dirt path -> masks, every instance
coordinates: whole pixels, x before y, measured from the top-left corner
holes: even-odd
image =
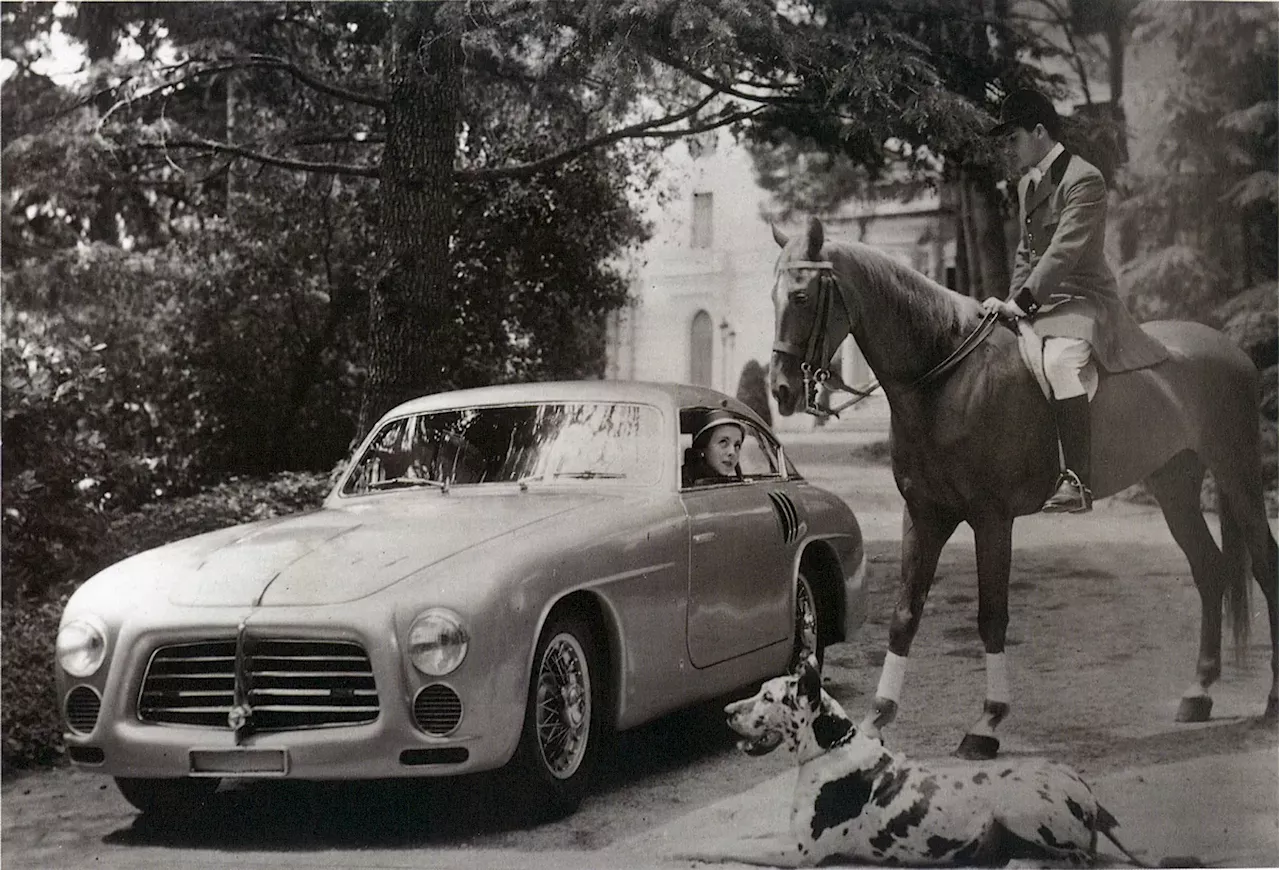
[[[471,789],[330,790],[300,787],[232,794],[190,830],[158,830],[140,822],[106,779],[66,769],[3,783],[3,853],[5,867],[246,867],[268,852],[270,867],[347,866],[441,866],[485,849],[516,850],[516,854],[590,853],[671,821],[776,776],[791,764],[782,754],[748,762],[737,754],[722,722],[705,711],[673,717],[621,737],[602,788],[570,819],[536,827],[523,826],[500,797]],[[1260,594],[1255,596],[1249,666],[1225,665],[1211,722],[1193,727],[1173,723],[1177,699],[1194,674],[1200,606],[1186,565],[1155,509],[1104,501],[1089,517],[1025,517],[1015,527],[1009,654],[1014,709],[1001,730],[1004,753],[1050,754],[1095,777],[1138,765],[1233,753],[1277,745],[1276,726],[1256,724],[1268,686],[1268,644]],[[976,584],[971,533],[963,526],[947,546],[910,660],[900,713],[888,736],[895,746],[916,757],[947,756],[979,712],[985,686],[982,649],[976,632]],[[807,476],[850,501],[863,524],[870,562],[870,617],[860,639],[829,651],[825,676],[828,688],[855,715],[864,710],[878,678],[897,575],[901,503],[886,468],[838,463],[848,445],[831,448],[812,442],[795,453]]]

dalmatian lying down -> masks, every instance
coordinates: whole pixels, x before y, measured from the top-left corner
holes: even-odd
[[[798,757],[799,774],[791,811],[791,827],[801,865],[839,859],[894,865],[971,865],[1001,866],[1014,859],[1087,865],[1095,861],[1098,833],[1105,835],[1135,865],[1144,866],[1111,834],[1118,821],[1098,803],[1087,784],[1070,768],[1046,761],[969,763],[926,768],[884,748],[881,739],[861,734],[835,700],[821,689],[820,673],[812,659],[793,674],[766,681],[755,696],[726,706],[728,725],[743,737],[738,746],[750,755],[763,755],[783,744]]]

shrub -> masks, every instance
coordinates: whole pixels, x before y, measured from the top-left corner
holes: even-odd
[[[66,596],[35,601],[22,601],[9,604],[0,609],[0,629],[3,639],[0,654],[3,660],[0,672],[0,714],[4,738],[2,749],[3,769],[50,764],[62,756],[61,725],[54,685],[54,646],[59,619],[66,600]]]
[[[736,397],[759,415],[767,424],[772,425],[771,411],[768,398],[767,376],[764,367],[754,359],[746,363],[741,373],[737,388]]]
[[[103,418],[107,415],[108,374],[97,358],[101,349],[86,337],[65,334],[59,319],[4,312],[3,376],[0,385],[5,452],[2,470],[4,514],[0,530],[3,552],[3,594],[9,602],[19,593],[41,593],[40,578],[84,575],[88,555],[105,530],[104,506],[113,496],[108,480],[135,481],[146,466],[140,461],[111,448],[104,434]]]
[[[106,516],[131,511],[156,498],[188,493],[230,474],[262,475],[285,469],[323,469],[345,452],[353,427],[343,409],[354,408],[359,374],[349,363],[354,340],[315,280],[303,281],[288,270],[278,249],[225,227],[160,251],[129,252],[96,243],[6,271],[2,390],[4,458],[3,598],[41,593],[35,577],[83,578]],[[347,299],[343,312],[361,308]]]
[[[100,515],[102,533],[94,540],[86,541],[80,564],[93,567],[72,582],[63,577],[41,578],[41,588],[57,588],[58,593],[35,598],[18,597],[0,610],[0,731],[4,736],[2,758],[4,770],[52,763],[61,756],[61,724],[54,687],[54,644],[61,613],[72,588],[93,572],[136,553],[178,539],[240,523],[316,508],[331,485],[324,473],[286,473],[264,480],[233,480],[188,497],[172,498],[148,504],[139,510],[114,516]]]

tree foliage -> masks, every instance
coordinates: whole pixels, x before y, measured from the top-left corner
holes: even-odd
[[[5,53],[16,69],[3,83],[3,258],[5,286],[4,473],[5,596],[92,570],[96,530],[109,516],[226,476],[332,466],[356,433],[362,387],[367,381],[369,300],[385,270],[380,236],[387,219],[374,162],[368,172],[309,170],[240,158],[207,142],[293,153],[300,163],[349,166],[383,146],[376,107],[296,84],[301,69],[266,61],[264,51],[288,52],[292,64],[314,64],[351,90],[379,81],[389,11],[381,7],[295,4],[85,4],[64,15],[47,5],[15,4],[4,8]],[[450,259],[442,341],[427,344],[443,373],[414,392],[497,381],[594,375],[602,360],[604,314],[626,300],[626,285],[612,263],[645,232],[628,203],[628,185],[643,177],[642,153],[600,149],[539,173],[467,180],[447,204],[445,226],[410,224],[406,234],[445,231]],[[477,166],[529,154],[574,132],[547,94],[512,103],[481,91],[469,94],[464,116],[475,119],[457,149]],[[39,72],[49,34],[61,27],[105,53],[73,87]],[[106,45],[129,45],[141,59],[124,60]]]
[[[1138,11],[1137,40],[1161,40],[1172,46],[1175,69],[1165,82],[1159,108],[1167,125],[1151,165],[1130,167],[1122,178],[1123,203],[1120,213],[1133,249],[1120,277],[1134,306],[1145,316],[1174,316],[1223,323],[1274,323],[1276,300],[1273,289],[1277,268],[1277,16],[1270,4],[1187,4],[1144,4]],[[1236,337],[1259,358],[1275,359],[1275,332],[1236,329]],[[1235,297],[1261,285],[1263,292],[1249,292],[1243,303]]]
[[[133,5],[104,18],[129,27],[132,38],[177,49],[169,59],[153,45],[141,47],[142,61],[94,79],[100,88],[85,99],[102,110],[102,131],[120,159],[127,153],[134,178],[171,183],[177,174],[202,183],[216,200],[216,183],[225,180],[227,211],[235,207],[236,175],[245,161],[297,171],[376,180],[378,187],[376,268],[369,277],[369,347],[362,424],[403,395],[451,386],[457,342],[453,299],[461,210],[470,185],[533,180],[592,153],[633,164],[666,141],[722,125],[808,125],[817,136],[837,137],[870,161],[892,130],[972,130],[979,116],[940,85],[920,44],[881,7],[777,5],[771,0],[732,0],[613,2],[581,0],[551,3],[329,4]],[[203,99],[226,107],[225,113],[184,111]]]
[[[821,122],[784,118],[775,129],[756,128],[750,143],[760,183],[774,194],[780,220],[799,213],[833,211],[852,200],[903,199],[929,188],[940,189],[946,206],[954,210],[958,265],[957,290],[979,296],[1007,291],[1009,253],[1003,228],[1009,204],[996,186],[1008,174],[1002,151],[983,135],[1004,94],[1017,87],[1035,85],[1053,92],[1060,82],[1027,61],[1045,54],[1047,45],[1013,23],[1004,0],[957,4],[936,0],[897,0],[852,4],[829,0],[815,0],[813,5],[827,30],[851,39],[864,30],[869,16],[928,61],[915,69],[931,93],[927,110],[888,112],[869,125],[856,104],[830,112]],[[802,172],[787,172],[788,167],[802,167]]]

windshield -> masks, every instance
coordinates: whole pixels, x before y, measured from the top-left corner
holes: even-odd
[[[662,473],[663,444],[661,414],[651,406],[611,403],[559,403],[458,409],[430,412],[392,420],[382,427],[357,460],[341,491],[344,496],[405,487],[444,487],[470,484],[593,480],[648,485],[658,482]]]

